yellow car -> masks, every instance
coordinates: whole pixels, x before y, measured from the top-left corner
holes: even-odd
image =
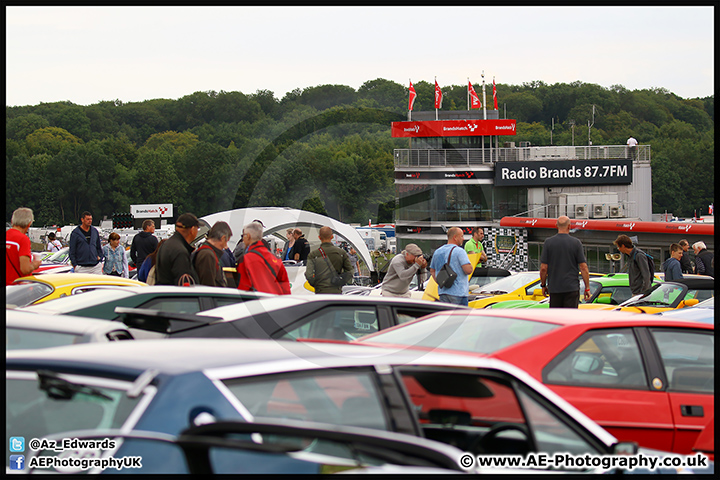
[[[617,310],[629,312],[653,314],[695,305],[702,301],[714,296],[714,279],[710,277],[699,278],[687,276],[688,278],[656,284],[646,293],[642,295],[636,295],[619,305],[605,304],[600,297],[596,303],[578,305],[580,309],[592,309]]]
[[[542,293],[540,285],[540,280],[539,271],[531,271],[527,272],[520,272],[483,286],[475,300],[468,303],[471,308],[485,308],[496,303],[509,300],[527,300],[538,301],[546,298]],[[589,277],[598,277],[603,275],[598,273],[589,273]],[[583,278],[578,274],[579,283]]]
[[[19,307],[48,301],[53,299],[76,294],[104,287],[127,286],[143,286],[147,284],[136,280],[108,275],[65,273],[45,274],[34,276],[21,277],[15,280],[12,285],[6,286],[6,307]]]

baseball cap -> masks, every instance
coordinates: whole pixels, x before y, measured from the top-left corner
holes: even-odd
[[[194,214],[190,213],[185,213],[180,215],[176,221],[175,226],[177,228],[191,228],[199,225],[199,220]]]

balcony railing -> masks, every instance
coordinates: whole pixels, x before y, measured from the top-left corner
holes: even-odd
[[[395,167],[437,167],[483,165],[491,165],[497,162],[520,161],[575,160],[614,159],[632,159],[638,163],[650,163],[650,145],[638,145],[634,155],[626,145],[608,145],[606,146],[569,146],[523,147],[471,149],[394,149],[394,161]]]

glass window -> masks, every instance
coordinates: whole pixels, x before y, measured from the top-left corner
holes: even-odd
[[[201,311],[200,303],[198,298],[176,297],[167,297],[163,298],[155,298],[146,302],[137,308],[142,308],[174,313],[196,313]]]
[[[398,329],[383,331],[369,338],[368,342],[374,342],[466,351],[474,353],[491,353],[559,327],[555,324],[511,318],[488,317],[476,315],[443,315],[434,316]]]
[[[360,307],[355,308],[351,307],[342,308],[330,307],[321,310],[313,315],[307,317],[302,321],[302,325],[289,327],[288,332],[279,338],[283,339],[316,338],[350,341],[371,333],[378,332],[378,323],[376,308]]]
[[[667,330],[651,330],[651,333],[660,352],[670,390],[713,393],[714,389],[714,337],[712,333],[702,333],[682,332]]]
[[[11,305],[18,307],[29,305],[53,292],[53,288],[50,286],[43,283],[35,282],[23,282],[6,286],[6,305]]]
[[[539,282],[539,272],[521,272],[510,276],[504,277],[494,282],[489,283],[482,287],[479,293],[503,294],[512,292],[523,287],[529,283],[535,281]]]
[[[58,346],[70,345],[82,342],[83,337],[71,333],[53,332],[42,330],[34,330],[8,327],[6,330],[6,350],[23,349],[48,348]]]
[[[596,455],[599,451],[585,440],[576,432],[554,414],[538,402],[521,387],[518,391],[518,395],[521,401],[532,429],[538,451],[545,452],[550,454],[564,452],[577,455],[592,453]]]
[[[619,329],[615,330],[596,330],[587,333],[560,354],[543,370],[543,382],[554,384],[564,384],[580,386],[606,386],[640,388],[647,389],[646,377],[639,348],[633,332],[629,329]]]
[[[383,406],[382,396],[378,390],[372,377],[372,371],[358,371],[338,374],[316,373],[301,375],[275,375],[251,379],[239,379],[223,381],[229,389],[254,417],[286,418],[299,420],[389,430]]]
[[[41,389],[37,377],[14,377],[9,371],[6,383],[6,430],[13,436],[22,436],[29,440],[33,438],[40,438],[67,431],[121,428],[142,397],[129,398],[121,387],[110,387],[112,381],[101,381],[97,378],[73,376],[62,376],[71,382],[72,386],[85,385],[93,387],[79,391],[75,388],[62,389],[62,384],[53,389],[55,399],[50,397],[47,391]],[[66,395],[57,395],[58,391]]]
[[[444,368],[425,368],[409,367],[401,370],[404,385],[417,413],[421,427],[426,438],[450,444],[462,450],[477,453],[509,453],[522,454],[530,451],[525,418],[511,383],[502,379]],[[502,426],[502,431],[493,429]]]

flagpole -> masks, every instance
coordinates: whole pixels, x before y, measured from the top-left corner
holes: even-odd
[[[486,110],[486,94],[485,87],[484,70],[481,75],[482,77],[483,98],[483,117],[485,121],[487,119]]]
[[[411,121],[411,117],[412,109],[409,109],[408,114],[408,121]],[[409,85],[412,85],[411,79],[409,79]]]
[[[470,111],[470,93],[469,88],[468,86],[467,93],[467,110]],[[468,78],[468,84],[470,84],[469,77]]]
[[[436,122],[438,119],[438,112],[437,103],[436,101],[436,106],[435,111],[436,109]],[[435,86],[437,90],[437,84],[436,75],[435,77]],[[435,96],[437,96],[437,93],[435,93]]]

